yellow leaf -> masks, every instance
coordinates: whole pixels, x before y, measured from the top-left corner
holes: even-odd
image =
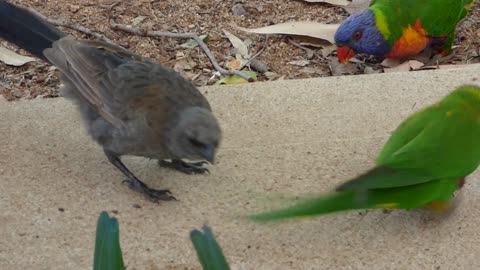
[[[220,79],[220,80],[215,83],[217,85],[228,84],[226,85],[235,84],[240,84],[247,83],[248,81],[241,77],[237,75],[230,75]],[[257,80],[257,76],[256,72],[252,71],[242,71],[243,73],[252,78],[255,80]]]

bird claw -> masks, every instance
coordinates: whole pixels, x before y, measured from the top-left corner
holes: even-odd
[[[210,172],[207,168],[203,167],[203,165],[209,163],[205,161],[203,161],[188,163],[181,160],[173,160],[170,162],[163,160],[159,160],[159,166],[177,170],[186,174],[197,174],[210,173]]]
[[[109,161],[124,174],[128,178],[121,182],[127,185],[133,190],[143,194],[147,199],[153,202],[157,203],[161,200],[166,201],[172,200],[176,200],[169,190],[159,190],[153,189],[149,187],[135,176],[134,174],[129,171],[127,167],[123,164],[118,155],[106,149],[104,149],[105,154]]]
[[[176,200],[176,199],[168,189],[156,190],[158,189],[153,189],[149,187],[143,183],[138,181],[129,179],[125,179],[122,183],[126,184],[133,190],[141,193],[150,201],[155,203],[159,203],[159,201],[165,201]]]

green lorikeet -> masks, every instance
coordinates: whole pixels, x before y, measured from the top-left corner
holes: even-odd
[[[451,52],[451,48],[457,23],[464,18],[476,0],[372,0],[368,9],[360,13],[352,15],[343,22],[337,30],[334,38],[337,45],[337,55],[340,62],[345,63],[357,53],[361,53],[388,58],[399,58],[418,54],[429,46],[434,49],[436,53],[440,53],[445,56]]]
[[[480,88],[473,86],[462,86],[451,93],[442,100],[411,115],[398,127],[386,143],[377,158],[375,168],[337,187],[335,192],[312,199],[308,199],[288,208],[251,216],[254,220],[263,221],[324,214],[340,211],[358,209],[411,209],[426,206],[441,210],[446,208],[455,191],[463,185],[465,177],[474,171],[480,165]]]

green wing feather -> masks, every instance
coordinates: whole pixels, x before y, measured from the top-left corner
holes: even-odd
[[[367,172],[346,182],[336,188],[337,191],[356,190],[376,189],[400,187],[418,184],[430,181],[435,179],[429,174],[420,171],[401,169],[394,169],[386,167],[377,167]]]
[[[106,212],[102,212],[98,220],[97,224],[96,239],[94,257],[94,261],[93,270],[121,270],[125,269],[122,253],[120,246],[119,239],[119,227],[117,219],[113,217],[111,219]]]
[[[448,201],[457,187],[457,183],[455,179],[441,179],[419,184],[402,187],[368,190],[362,192],[352,191],[347,191],[337,192],[321,196],[317,198],[304,200],[290,207],[275,210],[250,216],[251,220],[262,222],[294,218],[308,217],[348,210],[365,209],[383,209],[387,208],[394,209],[411,209],[420,207],[433,201]]]

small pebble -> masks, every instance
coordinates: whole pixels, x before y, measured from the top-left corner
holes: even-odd
[[[245,9],[242,4],[237,4],[232,7],[232,12],[234,16],[247,16],[248,14],[248,13]]]

